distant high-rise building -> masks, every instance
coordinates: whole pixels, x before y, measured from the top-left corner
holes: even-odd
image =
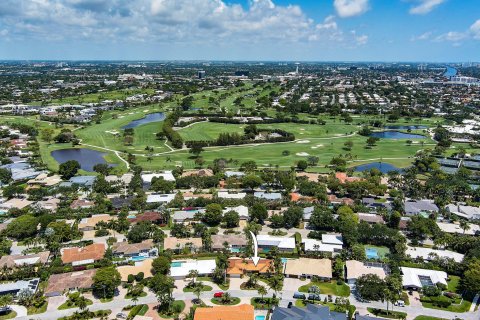
[[[198,79],[205,79],[206,75],[206,72],[202,70],[201,70],[199,71],[198,72]]]

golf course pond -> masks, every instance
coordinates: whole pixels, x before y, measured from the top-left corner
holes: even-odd
[[[97,164],[108,164],[104,157],[105,153],[98,151],[90,149],[82,148],[72,148],[66,149],[56,150],[51,152],[51,156],[60,164],[70,160],[74,160],[78,161],[80,165],[82,170],[93,172],[93,167]],[[111,167],[115,166],[115,164],[109,164]]]
[[[164,120],[166,115],[162,112],[157,112],[155,113],[151,113],[140,119],[134,120],[121,128],[124,129],[130,129],[138,127],[138,126],[154,122],[159,122]]]
[[[354,167],[354,171],[359,172],[368,171],[372,169],[377,169],[381,172],[383,173],[387,173],[392,171],[396,171],[401,172],[404,170],[388,163],[378,162],[373,162],[371,163],[365,164]]]
[[[406,133],[398,131],[382,131],[380,132],[374,132],[369,135],[372,137],[374,137],[382,139],[425,139],[425,136],[417,134]]]
[[[383,128],[387,129],[406,130],[421,130],[426,129],[429,127],[422,125],[388,125]]]

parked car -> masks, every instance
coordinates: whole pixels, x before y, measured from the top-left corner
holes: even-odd
[[[290,300],[290,302],[288,304],[287,308],[292,308],[293,304]]]
[[[306,295],[303,293],[299,292],[295,292],[293,296],[294,299],[306,299]]]
[[[224,292],[218,292],[214,293],[214,298],[221,298],[224,294]]]
[[[116,314],[116,318],[123,319],[127,319],[127,315],[124,313],[121,312]]]
[[[309,300],[315,300],[320,301],[321,299],[319,294],[309,294],[308,299]]]
[[[405,302],[403,300],[399,300],[395,302],[394,305],[397,306],[401,307],[405,307]]]

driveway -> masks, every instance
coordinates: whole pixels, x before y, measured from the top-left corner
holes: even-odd
[[[53,311],[57,310],[60,305],[67,301],[67,297],[63,296],[56,296],[48,298],[48,302],[47,311]]]
[[[10,308],[17,313],[17,317],[23,317],[27,316],[27,310],[24,306],[16,305],[10,305]]]

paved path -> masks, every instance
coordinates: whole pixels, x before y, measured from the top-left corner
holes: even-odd
[[[25,307],[18,305],[10,305],[10,308],[17,313],[17,315],[15,319],[19,317],[26,317],[27,315],[27,309]]]
[[[476,306],[480,297],[480,296],[478,293],[474,298],[471,305],[469,312],[474,312]]]

